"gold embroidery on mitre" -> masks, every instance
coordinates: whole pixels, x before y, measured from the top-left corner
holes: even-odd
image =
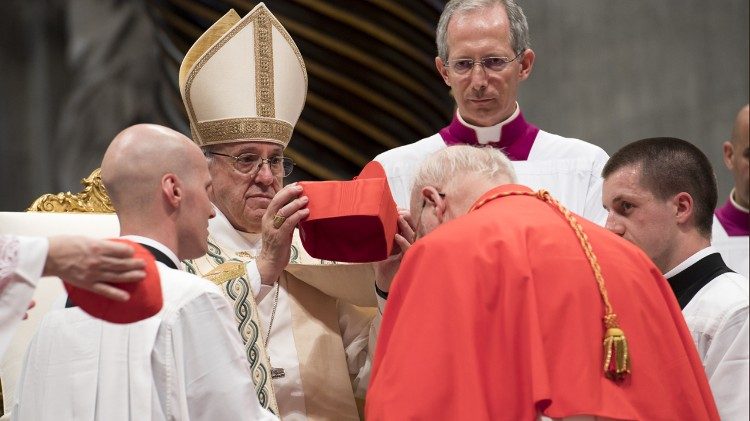
[[[248,117],[246,118],[238,118],[201,122],[197,123],[196,129],[202,134],[201,137],[203,141],[202,145],[209,144],[225,143],[241,139],[245,140],[250,139],[260,139],[273,141],[285,147],[291,139],[293,128],[290,124],[284,121],[270,118],[254,117]]]
[[[302,71],[305,87],[304,94],[306,98],[308,83],[308,77],[305,63],[299,50],[296,44],[291,37],[287,30],[282,26],[280,22],[271,15],[271,23],[278,31],[286,41],[289,46],[291,47],[294,54],[297,58]]]
[[[259,117],[275,117],[273,65],[272,28],[268,14],[262,10],[254,26],[255,69],[256,89],[256,108]]]
[[[273,55],[272,28],[276,28],[282,36],[298,61],[305,85],[304,96],[306,96],[308,78],[304,61],[298,48],[287,31],[266,7],[261,3],[234,25],[231,29],[227,29],[232,21],[229,13],[207,30],[212,34],[203,41],[203,35],[190,50],[180,69],[180,87],[187,113],[194,142],[201,146],[216,143],[228,143],[234,141],[246,141],[250,139],[259,139],[275,141],[285,148],[288,144],[295,121],[289,122],[276,118],[273,64]],[[254,44],[256,58],[255,69],[256,73],[264,73],[266,76],[256,75],[256,112],[258,116],[250,116],[215,120],[211,122],[200,122],[197,118],[191,95],[191,88],[196,76],[204,66],[225,44],[250,23],[256,26],[254,33],[255,43],[265,44],[267,39],[267,48]],[[237,121],[253,121],[262,121],[266,120],[278,123],[274,126],[260,126],[259,130],[252,129],[244,133]],[[236,137],[230,138],[228,133],[237,133]],[[284,126],[289,126],[288,136],[285,132]],[[265,137],[268,132],[273,137]],[[194,55],[191,50],[197,47]],[[209,47],[211,41],[216,42]],[[264,64],[267,57],[268,63]]]

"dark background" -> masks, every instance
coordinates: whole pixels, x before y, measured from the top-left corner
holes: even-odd
[[[180,60],[194,39],[231,6],[243,16],[256,2],[231,0],[5,0],[0,3],[0,211],[20,211],[43,193],[80,190],[79,180],[97,167],[111,138],[127,125],[142,122],[160,123],[188,132],[176,81]],[[722,203],[733,183],[721,160],[721,143],[729,138],[735,114],[748,100],[748,1],[648,0],[537,0],[520,2],[527,14],[536,61],[531,78],[523,85],[519,102],[527,119],[547,131],[596,143],[611,153],[630,141],[651,136],[679,136],[700,146],[711,159],[719,179]],[[434,30],[443,2],[435,0],[272,0],[265,2],[291,33],[306,60],[310,83],[306,106],[287,153],[299,163],[291,179],[349,178],[380,151],[430,135],[448,123],[454,104],[434,68]]]

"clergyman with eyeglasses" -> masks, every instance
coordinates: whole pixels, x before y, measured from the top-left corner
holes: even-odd
[[[386,170],[391,190],[399,207],[407,208],[415,171],[429,154],[445,147],[461,144],[476,145],[488,145],[502,149],[512,161],[520,182],[534,189],[546,188],[570,210],[603,226],[606,216],[601,206],[601,171],[609,156],[599,147],[577,139],[566,138],[543,131],[526,121],[517,102],[518,91],[522,83],[530,76],[536,55],[530,47],[528,24],[522,9],[514,0],[452,0],[446,5],[438,23],[436,37],[438,55],[435,59],[436,68],[450,89],[457,106],[453,120],[436,134],[416,142],[384,152],[375,158]]]
[[[362,399],[369,379],[370,363],[380,319],[375,287],[369,282],[366,292],[371,299],[372,307],[358,307],[340,297],[322,292],[289,271],[290,264],[313,264],[328,278],[339,265],[313,260],[302,247],[295,226],[310,213],[301,186],[294,184],[283,186],[283,179],[293,171],[294,163],[284,152],[304,105],[307,88],[307,73],[299,50],[286,30],[262,2],[243,17],[231,10],[210,27],[187,52],[180,69],[180,89],[190,122],[193,140],[201,147],[207,159],[212,180],[211,198],[217,214],[209,223],[208,254],[185,263],[189,270],[218,284],[231,303],[252,371],[252,376],[260,404],[286,420],[326,419],[359,420],[357,397]],[[354,283],[348,278],[342,284],[347,288]]]

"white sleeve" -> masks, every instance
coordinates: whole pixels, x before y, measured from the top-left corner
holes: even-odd
[[[273,286],[262,284],[261,280],[261,276],[258,269],[255,260],[251,261],[247,261],[245,265],[249,283],[256,303],[260,303],[268,294],[273,288]]]
[[[399,208],[409,209],[410,205],[410,199],[411,189],[413,182],[413,174],[402,169],[402,163],[399,158],[399,155],[391,150],[380,154],[372,160],[378,162],[383,166],[392,196],[394,200]],[[418,163],[412,163],[408,163],[413,167],[418,167]]]
[[[32,299],[35,288],[44,268],[49,245],[47,238],[14,236],[2,235],[0,239],[0,358],[4,354],[16,330]]]
[[[382,316],[382,310],[379,303],[379,309],[358,307],[339,300],[338,304],[339,310],[339,324],[349,372],[352,377],[352,384],[355,397],[364,398],[369,381],[372,364],[374,357],[375,346]]]
[[[607,213],[602,204],[602,196],[603,178],[600,176],[604,166],[609,158],[606,152],[602,151],[593,163],[592,172],[586,198],[585,209],[582,216],[602,227],[606,224]]]
[[[182,414],[174,414],[178,419],[203,420],[244,419],[249,420],[279,420],[271,412],[261,407],[256,394],[248,361],[230,308],[226,299],[218,291],[205,293],[192,300],[180,310],[174,322],[170,323],[168,336],[171,343],[167,345],[174,357],[170,360],[182,362],[171,366],[174,371],[172,390],[178,391],[171,397],[178,400],[176,407],[183,408]],[[165,356],[165,364],[170,365],[169,357]]]
[[[715,398],[716,404],[722,420],[746,420],[750,409],[748,397],[750,393],[750,378],[747,373],[750,372],[749,357],[750,339],[748,321],[748,307],[746,306],[742,309],[735,312],[723,322],[709,344],[705,354],[704,363],[710,386]]]

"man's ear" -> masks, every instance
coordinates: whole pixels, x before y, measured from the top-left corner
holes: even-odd
[[[675,213],[675,217],[678,224],[684,224],[688,222],[693,218],[694,212],[694,202],[690,194],[686,192],[681,192],[672,197],[672,203],[674,207]]]
[[[430,210],[435,216],[439,223],[443,224],[446,210],[447,204],[446,202],[437,189],[431,186],[426,186],[421,191],[423,198],[426,202],[432,205]]]
[[[729,141],[725,141],[723,144],[723,159],[726,167],[732,172],[734,166],[733,159],[734,151],[733,144]]]
[[[445,64],[442,59],[438,56],[439,57],[435,57],[435,65],[438,72],[442,77],[447,86],[451,86],[448,76],[448,68],[443,64]]]
[[[525,80],[530,76],[533,66],[535,58],[535,53],[530,49],[526,49],[523,54],[521,61],[521,69],[519,73],[519,78],[521,81]]]
[[[167,173],[161,178],[161,187],[162,193],[169,204],[174,208],[178,207],[183,198],[183,194],[181,182],[175,174]]]

